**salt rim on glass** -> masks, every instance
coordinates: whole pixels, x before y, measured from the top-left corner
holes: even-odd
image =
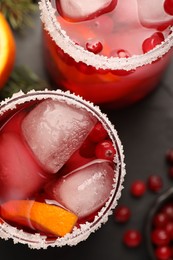
[[[56,9],[54,8],[49,0],[40,0],[39,6],[41,13],[41,19],[44,25],[44,29],[47,30],[51,37],[62,50],[69,55],[77,62],[82,61],[88,65],[93,66],[97,69],[109,69],[113,70],[122,69],[127,71],[136,69],[145,65],[150,64],[165,55],[173,46],[173,27],[170,28],[170,33],[164,41],[148,52],[144,54],[138,55],[134,55],[130,57],[126,58],[112,57],[108,57],[98,54],[97,55],[97,59],[95,54],[84,49],[82,46],[75,44],[61,27],[60,23],[57,21],[55,13],[56,13]]]
[[[117,132],[112,124],[109,120],[106,114],[102,113],[99,107],[88,101],[85,101],[82,97],[74,95],[68,91],[64,92],[60,90],[51,91],[47,89],[43,91],[38,91],[32,90],[25,94],[21,91],[15,94],[10,98],[6,99],[0,103],[0,117],[10,110],[12,112],[18,105],[22,105],[26,102],[46,99],[50,98],[54,100],[64,101],[77,107],[85,109],[88,111],[100,121],[108,132],[109,136],[110,137],[117,152],[114,159],[114,163],[116,164],[116,170],[114,176],[114,180],[113,187],[110,193],[110,197],[106,203],[97,214],[92,222],[87,222],[83,224],[80,224],[80,227],[75,227],[72,232],[67,234],[63,237],[59,237],[53,241],[48,239],[46,235],[40,235],[39,233],[31,234],[12,226],[7,223],[2,219],[0,219],[0,237],[5,240],[12,239],[14,243],[27,244],[29,248],[38,249],[45,249],[49,246],[54,247],[61,247],[66,245],[73,246],[84,240],[88,238],[90,234],[94,232],[101,227],[101,225],[107,222],[109,215],[111,215],[113,210],[116,206],[121,195],[123,187],[124,178],[126,173],[124,159],[124,154],[123,147],[120,140]]]

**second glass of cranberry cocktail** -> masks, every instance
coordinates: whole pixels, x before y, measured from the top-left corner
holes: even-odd
[[[7,239],[12,238],[15,243],[19,242],[38,249],[53,246],[75,245],[81,241],[87,239],[90,234],[98,229],[108,218],[120,197],[125,174],[125,170],[123,149],[117,133],[110,121],[101,111],[90,102],[85,101],[81,98],[67,92],[57,91],[32,91],[26,94],[20,92],[0,103],[0,220],[0,237]]]
[[[91,1],[87,0],[83,1],[75,0],[41,0],[39,5],[41,10],[41,17],[44,27],[43,34],[44,56],[46,67],[52,82],[55,87],[66,89],[82,96],[86,99],[103,106],[117,108],[129,105],[141,99],[154,89],[161,79],[171,57],[173,41],[173,35],[171,27],[173,23],[173,5],[171,0],[133,0],[129,1],[123,0],[99,0]]]

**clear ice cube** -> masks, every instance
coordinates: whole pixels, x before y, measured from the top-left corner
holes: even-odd
[[[31,196],[41,188],[44,183],[45,185],[46,179],[42,170],[37,164],[26,147],[26,146],[20,139],[19,135],[15,134],[8,132],[10,133],[3,133],[0,137],[0,203],[8,200],[15,199],[26,199]]]
[[[89,18],[87,17],[91,17],[96,14],[100,15],[100,13],[101,13],[108,10],[112,10],[115,6],[117,2],[117,0],[96,0],[91,2],[91,0],[87,0],[83,1],[79,0],[59,0],[56,5],[61,7],[59,9],[61,10],[62,14],[65,18],[77,20],[83,20]]]
[[[158,28],[163,26],[167,26],[173,23],[173,16],[170,15],[165,12],[164,8],[164,4],[165,0],[137,0],[138,4],[138,9],[140,22],[145,26],[147,27]]]
[[[75,106],[69,105],[64,102],[55,101],[53,100],[49,99],[42,102],[35,107],[24,119],[22,123],[22,131],[25,138],[29,146],[45,170],[51,173],[56,173],[65,163],[76,150],[80,147],[82,143],[94,126],[96,122],[96,118],[93,117],[90,113],[83,109],[79,109]]]
[[[112,165],[110,165],[110,162],[103,160],[95,160],[58,179],[47,186],[46,190],[51,198],[59,203],[76,214],[81,218],[88,216],[93,213],[101,207],[108,200],[111,191],[113,187],[113,183],[114,171]]]

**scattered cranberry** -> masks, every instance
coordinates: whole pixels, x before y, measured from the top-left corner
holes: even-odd
[[[173,260],[173,206],[173,202],[168,202],[163,205],[155,215],[152,221],[151,242],[153,245],[153,250],[155,253],[155,260]],[[123,236],[123,241],[126,246],[131,247],[135,247],[141,244],[142,237],[139,231],[135,230],[127,230]],[[114,216],[115,220],[119,223],[124,223],[128,221],[131,216],[131,210],[126,206],[118,206],[114,212]],[[152,191],[157,192],[161,190],[163,186],[163,180],[160,176],[156,175],[151,175],[147,181],[148,188]],[[140,197],[144,194],[146,190],[146,186],[145,182],[140,180],[136,180],[131,186],[131,194],[136,197]],[[173,149],[169,149],[166,155],[166,158],[170,165],[169,172],[170,177],[173,177]]]
[[[173,222],[169,222],[165,225],[165,229],[169,236],[172,241],[173,239]]]
[[[173,15],[173,0],[165,0],[164,5],[164,9],[167,14],[172,15]]]
[[[171,247],[165,246],[160,247],[156,248],[155,253],[155,254],[157,258],[157,260],[170,260],[171,255],[172,257],[172,252],[170,248]]]
[[[169,164],[173,165],[173,149],[169,149],[166,153],[166,159]]]
[[[171,203],[167,203],[164,207],[163,205],[162,211],[168,218],[169,220],[173,221],[173,204]]]
[[[103,48],[103,46],[101,42],[97,41],[95,42],[87,42],[86,45],[86,49],[89,51],[95,53],[93,54],[97,54],[101,52]]]
[[[163,186],[163,182],[161,177],[157,175],[151,175],[148,179],[148,187],[151,191],[155,192],[159,192],[162,188]]]
[[[136,197],[140,197],[144,194],[146,190],[146,186],[144,182],[139,180],[135,181],[131,186],[131,194]]]
[[[141,244],[142,238],[141,233],[137,230],[128,230],[124,233],[123,240],[124,244],[129,247],[133,248],[139,246]]]
[[[153,243],[157,246],[165,246],[169,244],[170,240],[170,238],[168,234],[165,229],[160,229],[160,228],[158,229],[154,229],[151,234],[151,238]]]
[[[114,157],[115,157],[116,151],[113,145],[111,140],[105,140],[101,142],[99,142],[96,146],[95,153],[97,158],[100,159],[105,159],[113,161]]]
[[[107,132],[103,126],[101,122],[98,122],[94,127],[90,134],[89,135],[89,139],[93,142],[98,143],[104,140],[108,137],[108,133]]]
[[[114,214],[115,220],[120,223],[124,223],[128,221],[129,220],[131,216],[131,212],[129,208],[126,206],[119,206],[115,209]]]
[[[153,230],[151,233],[151,240],[154,246],[153,247],[154,253],[155,251],[156,260],[172,260],[173,254],[172,246],[173,238],[173,203],[171,202],[167,202],[163,205],[162,205],[158,212],[157,212],[153,218]]]
[[[164,36],[161,32],[157,32],[155,33],[151,36],[149,38],[145,39],[142,45],[143,52],[146,53],[148,52],[158,45],[161,44],[162,41],[164,41]]]
[[[166,214],[162,212],[157,213],[154,217],[153,222],[154,226],[158,228],[162,228],[162,227],[164,228],[168,222],[168,218]]]

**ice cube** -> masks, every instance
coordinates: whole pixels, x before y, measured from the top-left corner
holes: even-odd
[[[173,23],[173,16],[172,16],[165,12],[164,5],[165,0],[137,0],[138,2],[138,9],[140,22],[141,22],[143,26],[154,28],[158,28],[157,29],[165,26],[165,27]]]
[[[53,182],[46,187],[46,190],[51,198],[59,203],[76,214],[81,218],[88,216],[93,213],[101,207],[108,200],[111,191],[113,187],[113,183],[114,171],[112,166],[109,161],[103,160],[95,160],[79,168],[65,176],[62,177]]]
[[[42,171],[35,161],[32,157],[25,144],[20,139],[19,135],[15,134],[8,132],[10,133],[3,133],[0,137],[0,203],[1,203],[7,200],[14,199],[26,199],[31,196],[41,188],[44,183],[45,185],[46,179],[44,175]]]
[[[64,164],[75,151],[80,147],[82,143],[94,126],[96,122],[96,118],[91,115],[90,113],[83,109],[79,109],[75,106],[69,105],[64,102],[55,101],[50,99],[47,99],[36,106],[24,119],[22,123],[22,130],[25,138],[28,144],[38,160],[44,168],[46,170],[51,173],[56,173]]]
[[[58,0],[60,1],[56,1],[58,10],[62,15],[64,17],[67,19],[74,20],[78,21],[87,19],[92,18],[98,16],[103,13],[111,11],[114,9],[117,3],[117,0],[93,0],[95,1],[87,0],[83,1],[79,0]]]

